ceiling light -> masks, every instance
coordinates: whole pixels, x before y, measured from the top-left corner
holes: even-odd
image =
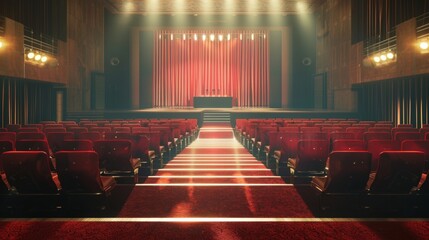
[[[386,61],[387,59],[386,55],[384,54],[383,53],[380,57],[380,58],[382,61]]]
[[[220,41],[223,41],[223,35],[221,33],[218,37],[219,42]]]
[[[3,46],[3,43],[0,39],[0,48],[4,47]]]
[[[381,59],[380,58],[379,56],[374,56],[373,59],[374,62],[379,63]]]
[[[41,57],[41,60],[44,64],[48,59],[48,57],[44,55],[44,56]]]
[[[213,41],[215,40],[215,35],[213,34],[210,35],[210,40]]]
[[[394,58],[394,54],[392,52],[388,52],[386,55],[388,59],[393,59]]]
[[[426,41],[422,41],[421,43],[420,41],[419,47],[423,50],[427,50],[429,47],[429,43]]]
[[[43,57],[39,54],[38,54],[33,58],[37,61],[41,60],[41,57]]]

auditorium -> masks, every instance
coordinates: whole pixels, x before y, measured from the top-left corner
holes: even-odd
[[[0,0],[0,239],[341,239],[429,239],[429,54],[429,0],[31,0]]]

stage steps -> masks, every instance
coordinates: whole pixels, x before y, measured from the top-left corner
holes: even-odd
[[[203,115],[203,122],[205,123],[209,122],[220,123],[230,123],[231,119],[231,117],[230,113],[226,112],[204,112]]]

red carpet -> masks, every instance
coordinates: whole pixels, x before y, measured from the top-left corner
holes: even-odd
[[[205,239],[209,240],[214,239],[220,240],[241,239],[333,239],[396,239],[400,240],[407,239],[427,239],[429,230],[429,222],[350,222],[346,221],[342,222],[280,222],[276,223],[266,222],[251,223],[247,222],[215,222],[203,223],[199,222],[187,223],[147,222],[85,222],[79,221],[53,222],[16,221],[7,223],[0,223],[1,239],[129,239]]]
[[[154,176],[148,177],[143,183],[135,185],[119,185],[112,194],[110,208],[104,212],[90,212],[56,213],[51,215],[47,213],[23,214],[23,217],[38,217],[40,218],[6,219],[0,222],[0,239],[179,239],[427,239],[429,232],[429,223],[418,219],[318,218],[318,201],[311,186],[285,184],[284,180],[275,175],[255,158],[232,137],[232,130],[228,125],[206,126],[201,129],[200,137],[172,160]],[[369,216],[365,213],[353,213],[346,215],[352,217]],[[63,218],[72,216],[76,218]],[[86,219],[80,217],[91,217]]]

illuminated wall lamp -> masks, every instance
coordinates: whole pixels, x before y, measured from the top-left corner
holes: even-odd
[[[423,51],[427,51],[429,47],[429,44],[427,40],[422,40],[419,45],[420,49]]]

